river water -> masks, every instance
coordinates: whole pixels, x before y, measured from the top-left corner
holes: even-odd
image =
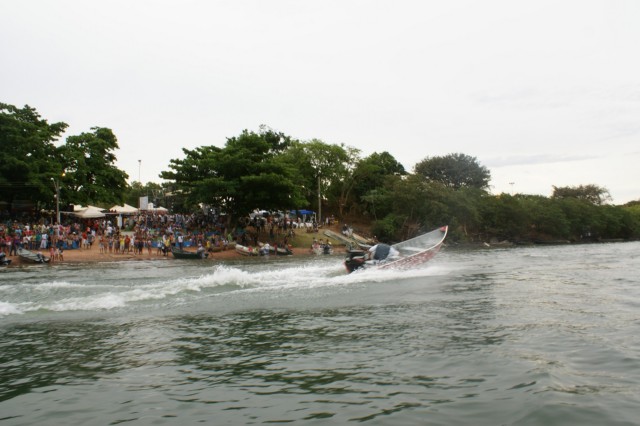
[[[346,275],[339,256],[244,259],[221,263],[193,261],[135,261],[87,265],[38,266],[0,269],[0,425],[102,425],[127,423],[139,425],[248,424],[290,423],[295,424],[450,425],[454,424],[493,425],[625,425],[640,424],[640,242],[611,244],[476,250],[445,249],[423,269],[409,272],[367,271]]]

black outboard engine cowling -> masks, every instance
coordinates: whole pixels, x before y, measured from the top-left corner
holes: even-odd
[[[349,250],[345,259],[345,266],[348,272],[350,273],[356,270],[363,268],[365,264],[366,258],[366,252],[362,250]]]

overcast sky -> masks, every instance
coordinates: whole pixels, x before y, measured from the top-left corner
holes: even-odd
[[[64,121],[70,125],[65,137],[102,126],[111,128],[119,139],[118,164],[133,180],[160,182],[159,172],[168,169],[169,159],[183,158],[181,147],[220,146],[244,129],[258,131],[261,123],[303,141],[315,138],[330,144],[343,144],[361,149],[363,156],[387,150],[410,171],[423,158],[461,152],[474,157],[491,171],[491,192],[551,195],[553,186],[595,184],[608,189],[617,205],[640,197],[640,0],[430,1],[179,0],[108,0],[4,0],[0,2],[0,101],[21,107],[28,103],[50,122]]]

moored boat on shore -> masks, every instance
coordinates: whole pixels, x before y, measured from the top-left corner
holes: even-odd
[[[5,253],[1,252],[0,253],[0,267],[3,266],[8,266],[11,262],[12,260],[7,258]]]
[[[247,256],[258,256],[259,254],[259,249],[253,248],[254,247],[244,246],[236,243],[235,248],[236,252],[242,255]]]
[[[50,263],[50,258],[46,256],[39,252],[35,252],[22,248],[18,248],[18,255],[21,259],[31,263]]]
[[[177,259],[205,259],[209,254],[203,251],[199,252],[195,252],[182,250],[177,247],[172,247],[171,250],[172,255]]]
[[[279,246],[267,244],[259,243],[260,248],[259,249],[259,255],[276,255],[280,256],[285,255],[293,255],[293,253],[289,247],[285,246]]]

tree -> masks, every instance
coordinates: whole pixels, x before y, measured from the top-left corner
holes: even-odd
[[[330,182],[327,193],[331,195],[329,202],[341,217],[354,206],[352,192],[357,181],[354,171],[360,159],[360,150],[353,147],[341,145],[345,153],[344,161],[339,168],[335,170],[334,179]]]
[[[459,153],[444,156],[428,157],[415,165],[414,169],[414,173],[422,176],[429,181],[439,182],[452,189],[458,189],[466,187],[481,189],[487,189],[490,179],[490,171],[485,167],[480,165],[475,157]]]
[[[259,133],[244,131],[237,137],[228,138],[224,149],[210,146],[189,150],[183,149],[185,159],[171,159],[169,167],[174,171],[163,171],[160,176],[175,183],[177,190],[183,192],[191,204],[204,203],[218,207],[231,216],[235,217],[246,214],[255,208],[274,209],[286,208],[301,201],[298,171],[283,153],[293,142],[290,137],[262,126]]]
[[[321,204],[327,204],[340,207],[341,190],[345,182],[350,182],[349,176],[352,163],[354,150],[346,147],[342,144],[338,145],[328,144],[318,139],[313,139],[306,142],[296,142],[292,144],[284,155],[298,170],[300,174],[302,190],[306,198],[306,205],[293,207],[301,207],[314,206],[318,207],[318,215],[322,211]]]
[[[62,122],[50,124],[38,114],[35,109],[27,105],[22,108],[18,108],[12,105],[0,103],[0,201],[5,201],[10,205],[16,200],[31,200],[36,205],[43,200],[47,200],[46,205],[52,207],[54,203],[54,186],[51,180],[61,175],[62,167],[59,159],[56,155],[56,149],[54,143],[67,128],[67,124]]]
[[[567,218],[565,213],[553,199],[537,195],[522,196],[525,209],[530,213],[531,229],[530,237],[534,240],[556,239],[557,238],[566,239],[570,237],[571,226],[570,222]]]
[[[486,241],[493,239],[518,241],[528,237],[531,227],[531,213],[525,206],[526,200],[526,196],[518,195],[514,196],[507,194],[502,194],[498,196],[486,196],[481,198],[480,203],[481,225],[482,233],[481,237]]]
[[[223,149],[213,146],[205,146],[190,150],[183,147],[184,159],[171,159],[169,167],[174,171],[162,171],[160,175],[163,179],[169,180],[174,193],[182,194],[184,202],[177,206],[173,206],[185,211],[202,202],[223,206],[230,204],[234,194],[229,193],[225,194],[224,180],[221,176],[222,171],[217,168],[218,157]]]
[[[61,189],[63,193],[62,197],[70,202],[82,204],[119,204],[123,202],[127,185],[127,174],[115,166],[116,157],[114,151],[119,148],[116,137],[110,128],[93,127],[91,132],[86,132],[76,136],[69,136],[64,144],[58,148],[58,155],[65,160],[65,166]]]
[[[401,176],[406,175],[405,169],[392,155],[385,151],[381,153],[376,152],[358,162],[354,170],[354,176],[356,179],[354,190],[355,193],[361,196],[373,189],[381,187],[388,176]]]
[[[570,239],[578,241],[591,239],[595,237],[595,231],[599,228],[598,209],[599,207],[590,202],[583,199],[569,197],[567,198],[561,198],[551,199],[563,210],[570,226]]]
[[[378,201],[378,212],[370,209],[375,206],[375,200],[380,194],[381,189],[384,188],[386,182],[392,180],[392,178],[406,175],[405,169],[392,155],[385,151],[381,153],[374,153],[367,157],[358,161],[353,171],[353,195],[357,202],[365,202],[361,207],[361,211],[368,211],[375,217],[381,218],[380,204]]]
[[[479,207],[481,198],[487,195],[482,190],[470,187],[465,187],[458,190],[453,190],[449,189],[446,203],[452,218],[456,222],[450,222],[450,228],[454,233],[456,230],[455,225],[459,225],[460,231],[466,238],[472,238],[479,233],[481,221]]]
[[[607,189],[593,184],[589,184],[587,185],[583,185],[568,187],[559,187],[553,186],[553,191],[552,198],[559,199],[574,198],[584,200],[596,205],[601,205],[613,199]]]
[[[167,203],[165,194],[169,191],[160,184],[153,182],[148,182],[144,185],[140,182],[134,180],[127,189],[125,196],[125,203],[137,207],[139,206],[140,197],[148,196],[149,202],[153,202],[156,207]]]
[[[452,217],[448,205],[449,196],[452,190],[439,183],[433,182],[426,182],[423,178],[410,173],[406,178],[391,175],[384,182],[384,186],[370,191],[362,199],[368,203],[368,210],[376,220],[373,224],[373,232],[382,240],[386,240],[391,242],[404,240],[413,237],[422,231],[446,224],[451,224]]]

